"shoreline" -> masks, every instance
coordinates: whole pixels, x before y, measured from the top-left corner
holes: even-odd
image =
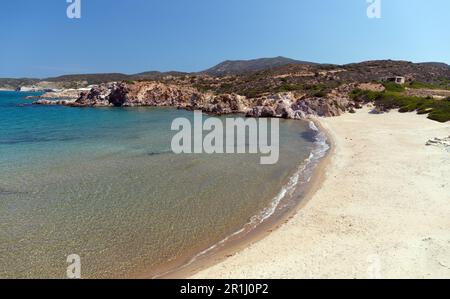
[[[450,194],[450,185],[445,183],[445,177],[450,176],[450,166],[448,162],[448,152],[444,149],[425,145],[429,138],[450,136],[450,127],[448,123],[439,123],[429,120],[424,116],[411,113],[403,114],[394,111],[381,115],[372,115],[366,107],[354,114],[348,114],[335,118],[318,119],[322,131],[326,132],[333,146],[321,163],[327,163],[318,168],[308,195],[285,222],[277,225],[275,229],[262,234],[259,239],[248,240],[247,244],[228,256],[219,256],[208,264],[204,264],[201,270],[184,273],[176,278],[224,279],[239,278],[243,279],[294,278],[433,278],[450,277],[450,239],[444,227],[449,227],[450,201],[446,199],[444,194]]]
[[[204,251],[196,255],[192,259],[173,269],[161,274],[151,277],[153,279],[185,279],[220,263],[233,256],[245,248],[262,240],[288,222],[301,209],[311,200],[314,194],[320,187],[324,179],[325,170],[329,165],[330,160],[335,148],[333,138],[323,126],[318,119],[314,117],[306,121],[312,122],[317,129],[318,135],[323,133],[326,137],[325,141],[328,148],[325,152],[323,157],[320,157],[316,165],[311,168],[312,172],[307,183],[294,187],[300,190],[300,194],[295,195],[288,199],[290,201],[297,200],[294,206],[280,215],[276,215],[276,212],[252,229],[241,236],[239,231],[232,234],[224,240],[215,244]],[[145,278],[150,278],[147,276],[141,276]],[[218,245],[222,247],[214,248]]]

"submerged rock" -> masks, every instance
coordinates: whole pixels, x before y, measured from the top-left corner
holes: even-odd
[[[76,100],[54,100],[43,99],[33,102],[34,105],[45,105],[49,106],[54,105],[70,105],[76,102],[74,101]]]

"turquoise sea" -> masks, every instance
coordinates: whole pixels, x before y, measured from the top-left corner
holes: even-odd
[[[280,121],[280,161],[274,165],[259,165],[260,155],[241,154],[237,155],[173,154],[170,149],[171,139],[176,132],[170,130],[172,121],[178,117],[193,118],[193,112],[171,109],[147,108],[72,108],[57,106],[33,106],[25,97],[33,94],[1,91],[0,96],[0,278],[65,278],[68,255],[77,254],[81,257],[83,278],[114,278],[152,276],[164,271],[166,265],[191,260],[201,252],[206,253],[217,244],[246,227],[254,226],[271,216],[294,206],[299,199],[293,199],[294,191],[309,179],[314,162],[323,156],[324,142],[308,121]]]

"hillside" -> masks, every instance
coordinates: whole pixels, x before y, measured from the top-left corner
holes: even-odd
[[[166,72],[152,71],[148,71],[150,72],[145,72],[132,75],[129,76],[129,80],[159,80],[163,78],[168,76],[171,77],[184,76],[190,74],[188,73],[174,71]]]
[[[403,61],[382,60],[350,64],[341,66],[333,65],[319,65],[291,64],[260,71],[238,75],[222,77],[219,81],[209,76],[199,76],[195,78],[195,87],[203,91],[212,91],[218,93],[235,93],[251,97],[257,97],[276,92],[285,92],[294,91],[306,93],[312,96],[322,96],[338,86],[349,83],[379,82],[382,78],[394,76],[406,76],[407,84],[415,86],[419,83],[426,86],[446,89],[450,87],[450,69],[446,67],[426,64],[419,64]]]
[[[90,85],[112,82],[131,81],[157,81],[186,85],[194,87],[201,91],[209,91],[217,93],[235,93],[251,97],[261,96],[267,93],[290,91],[300,91],[315,95],[321,95],[342,84],[354,82],[358,83],[378,81],[385,77],[394,76],[404,76],[411,87],[441,88],[445,89],[450,88],[450,67],[443,63],[415,63],[404,61],[383,60],[362,62],[343,65],[328,65],[304,62],[282,57],[241,61],[226,61],[214,67],[200,73],[166,72],[151,71],[131,75],[119,73],[67,75],[43,79],[26,78],[22,79],[0,79],[0,88],[14,89],[21,86],[35,86],[41,88],[61,89],[86,87]]]
[[[40,81],[39,79],[27,78],[0,78],[0,88],[9,89],[15,89],[21,86],[26,86],[33,85],[39,82]]]
[[[240,60],[230,61],[232,60],[225,61],[213,67],[200,73],[205,74],[212,76],[216,76],[235,75],[254,72],[264,70],[276,68],[282,66],[291,64],[310,65],[316,65],[316,63],[302,61],[298,61],[293,59],[283,57],[279,57],[271,58],[265,58],[250,60]]]
[[[106,82],[117,81],[127,80],[129,77],[129,75],[118,73],[105,73],[101,74],[83,74],[65,75],[57,77],[50,78],[44,79],[44,81],[55,82],[85,82],[90,85],[91,84],[98,84]]]

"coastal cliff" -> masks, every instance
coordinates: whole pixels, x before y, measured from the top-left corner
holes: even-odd
[[[83,75],[64,77],[63,80],[82,80],[64,84],[72,86],[84,86],[84,88],[71,90],[69,95],[66,88],[61,92],[46,93],[34,104],[47,105],[64,105],[74,107],[132,107],[139,106],[170,107],[192,110],[201,110],[207,113],[218,114],[242,113],[250,117],[280,117],[290,119],[302,119],[311,116],[338,116],[346,112],[353,113],[367,103],[372,103],[375,107],[374,112],[380,113],[395,109],[405,112],[415,111],[425,114],[429,114],[429,118],[442,122],[450,121],[450,69],[447,65],[419,64],[401,61],[382,60],[345,65],[323,65],[298,62],[279,66],[279,59],[272,61],[272,67],[268,67],[268,61],[228,62],[220,65],[214,72],[186,73],[168,72],[170,73],[149,72],[127,77],[107,75]],[[112,78],[123,78],[112,82],[101,82]]]
[[[172,107],[190,110],[200,110],[204,112],[218,115],[236,113],[243,113],[250,117],[279,117],[289,119],[303,119],[311,115],[324,116],[336,116],[359,107],[360,103],[350,99],[349,94],[358,85],[350,84],[334,89],[325,97],[309,97],[306,93],[292,92],[281,92],[270,95],[253,98],[248,98],[244,96],[232,93],[216,94],[208,92],[201,92],[193,87],[155,82],[135,82],[131,83],[121,82],[103,84],[93,87],[90,91],[82,92],[76,100],[61,99],[57,93],[45,94],[33,104],[42,105],[64,105],[74,107],[133,107],[140,106],[163,107]],[[60,100],[49,100],[52,98],[60,98]]]

